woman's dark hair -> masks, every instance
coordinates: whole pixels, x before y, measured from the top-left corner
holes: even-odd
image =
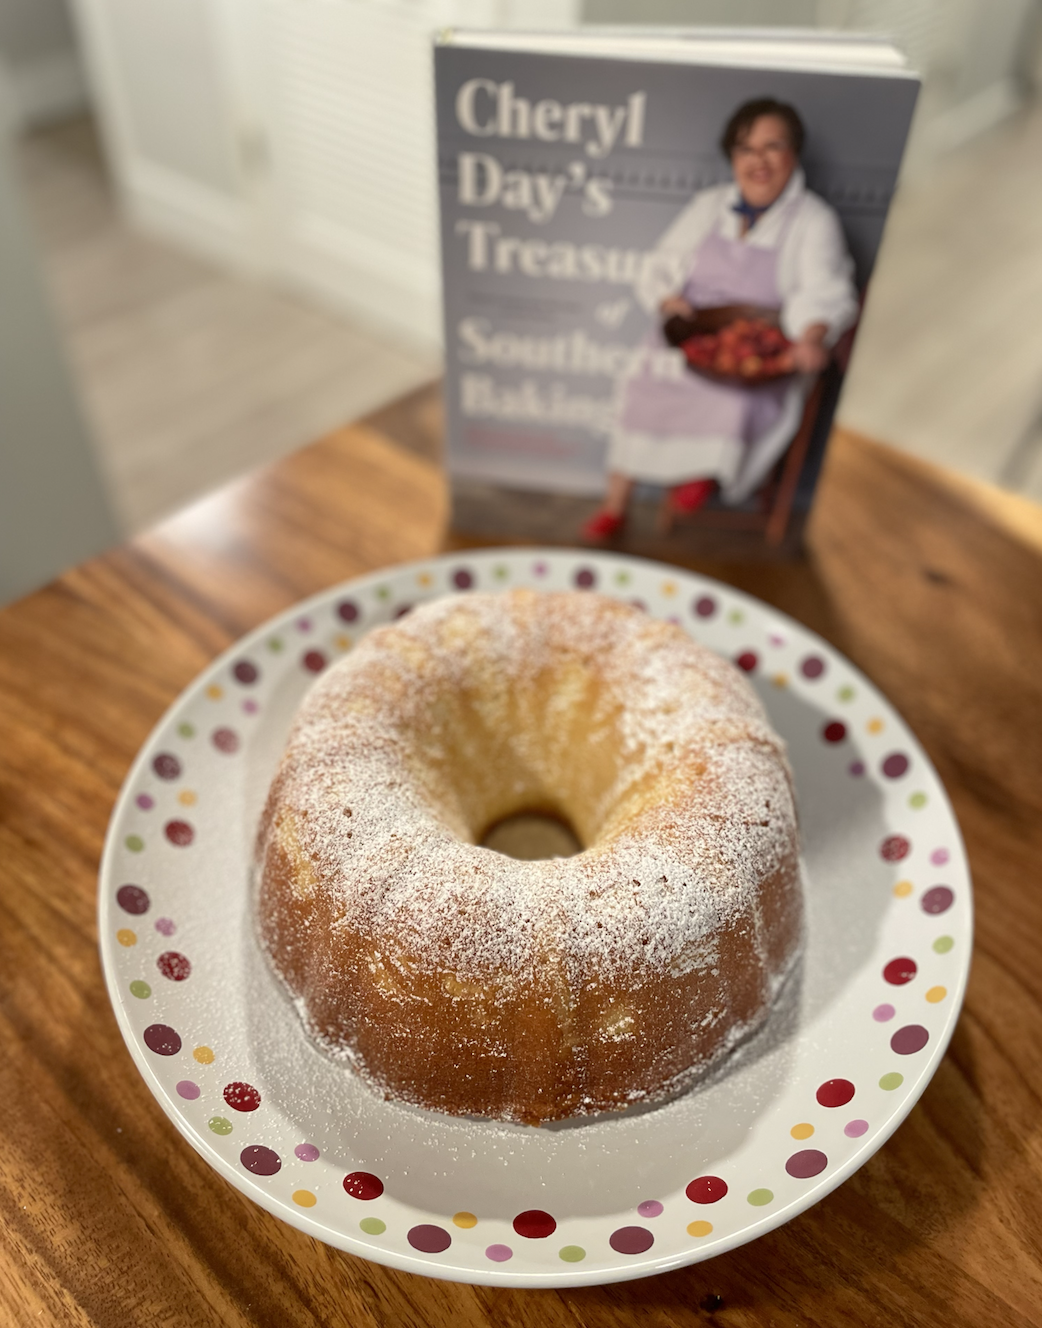
[[[786,126],[793,151],[799,158],[805,138],[805,130],[802,120],[794,107],[773,98],[759,98],[744,103],[733,113],[724,130],[720,143],[723,152],[730,159],[734,150],[750,131],[757,120],[765,116],[773,116],[783,121]]]

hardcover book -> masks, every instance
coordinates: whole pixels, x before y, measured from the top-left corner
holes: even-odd
[[[843,34],[711,31],[676,32],[584,30],[571,34],[445,33],[435,51],[446,358],[446,462],[451,482],[454,528],[459,534],[609,547],[669,559],[786,556],[798,549],[896,180],[920,83],[886,41]]]

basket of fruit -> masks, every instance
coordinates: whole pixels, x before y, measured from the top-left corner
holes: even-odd
[[[791,343],[781,330],[776,310],[750,305],[730,305],[699,309],[690,317],[674,316],[666,320],[662,331],[668,343],[681,350],[691,370],[713,381],[735,386],[754,387],[777,382],[795,373]]]

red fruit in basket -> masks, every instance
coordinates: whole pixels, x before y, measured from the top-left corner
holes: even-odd
[[[713,367],[718,373],[732,374],[736,371],[738,363],[736,355],[729,350],[721,349],[715,358]]]

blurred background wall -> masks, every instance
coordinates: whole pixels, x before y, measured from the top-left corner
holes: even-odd
[[[1042,119],[1038,101],[1041,0],[318,0],[69,0],[0,0],[0,54],[7,60],[19,129],[18,168],[56,322],[122,529],[137,530],[209,487],[291,449],[437,375],[440,322],[429,38],[442,25],[542,29],[596,23],[798,25],[891,33],[926,79],[913,137],[841,408],[841,421],[915,453],[1042,497],[1042,170]]]

